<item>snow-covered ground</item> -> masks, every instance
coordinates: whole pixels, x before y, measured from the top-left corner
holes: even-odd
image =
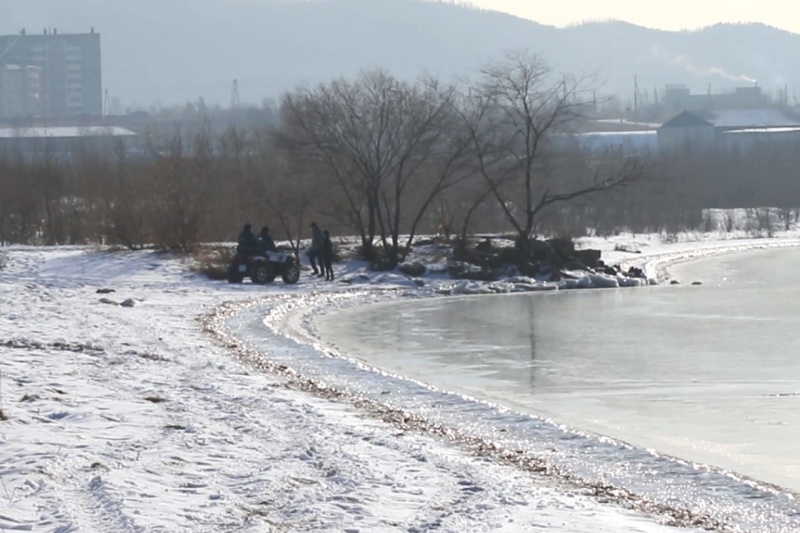
[[[669,516],[637,512],[547,476],[536,474],[412,425],[396,424],[370,409],[298,386],[291,369],[273,365],[252,366],[237,354],[237,339],[222,334],[207,317],[227,318],[246,305],[221,307],[224,303],[276,298],[291,302],[295,311],[314,302],[313,294],[346,294],[353,286],[304,277],[297,286],[232,286],[192,273],[186,260],[150,252],[107,252],[75,247],[45,248],[5,247],[5,265],[0,271],[0,515],[0,531],[81,532],[167,531],[548,531],[567,532],[670,531]],[[582,245],[602,248],[607,262],[623,261],[655,272],[667,262],[729,250],[800,243],[791,235],[776,239],[726,241],[714,238],[665,243],[656,237],[621,236],[610,240],[591,239]],[[337,266],[337,274],[353,276],[362,294],[393,287],[435,293],[454,286],[450,280],[432,277],[423,288],[397,274],[366,274],[361,266],[351,263]],[[294,339],[302,338],[306,322],[287,316],[278,321]],[[266,362],[274,346],[263,346],[261,354]]]

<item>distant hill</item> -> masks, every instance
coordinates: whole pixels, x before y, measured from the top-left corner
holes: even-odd
[[[125,1],[89,0],[1,0],[0,5],[0,33],[16,33],[24,26],[30,34],[54,26],[62,33],[88,31],[93,26],[102,36],[105,87],[127,105],[178,104],[203,96],[207,103],[228,104],[233,80],[237,78],[242,101],[255,103],[299,84],[310,84],[342,75],[351,76],[363,67],[382,66],[401,78],[415,76],[423,70],[446,77],[464,73],[510,49],[527,48],[546,56],[559,70],[584,73],[597,72],[604,93],[616,93],[624,103],[632,99],[635,75],[641,92],[649,94],[668,83],[685,83],[696,92],[715,91],[758,82],[766,91],[775,92],[788,85],[790,93],[800,78],[800,36],[760,24],[713,26],[697,32],[664,32],[619,22],[595,23],[559,29],[504,14],[444,3],[415,0],[228,0],[221,2],[198,2],[194,0],[147,0]]]

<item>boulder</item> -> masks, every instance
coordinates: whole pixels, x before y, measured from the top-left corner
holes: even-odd
[[[627,277],[640,278],[645,279],[646,277],[645,273],[644,272],[641,268],[635,267],[630,267],[627,272]]]
[[[534,240],[530,241],[529,246],[530,256],[530,260],[534,262],[546,262],[556,264],[561,264],[566,259],[559,256],[547,241]]]
[[[135,302],[134,300],[129,298],[120,303],[121,306],[130,308],[135,306]]]
[[[603,266],[601,269],[602,273],[603,273],[610,276],[615,276],[619,273],[618,272],[614,267],[608,266]]]
[[[554,253],[560,257],[564,261],[573,256],[575,252],[575,246],[573,240],[566,238],[556,238],[545,241],[550,247]]]
[[[426,266],[418,262],[407,262],[399,265],[398,270],[403,274],[407,276],[414,277],[419,277],[425,274],[426,270]]]
[[[590,271],[591,269],[583,262],[576,259],[572,259],[563,264],[563,269],[571,271]]]
[[[482,241],[476,245],[476,251],[483,253],[493,253],[494,249],[492,245],[491,239],[487,237]]]
[[[601,255],[601,251],[593,249],[586,249],[582,250],[575,250],[572,255],[572,259],[576,259],[590,267],[594,268],[598,266],[600,261]]]
[[[490,270],[486,270],[474,264],[463,262],[454,262],[449,267],[448,272],[451,278],[456,279],[478,281],[495,281],[498,279],[498,275],[494,272]]]

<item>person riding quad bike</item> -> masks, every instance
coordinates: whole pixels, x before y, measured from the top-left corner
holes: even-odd
[[[259,247],[262,252],[275,251],[277,250],[275,243],[269,232],[269,227],[263,226],[257,238],[259,245]]]
[[[246,256],[255,255],[259,253],[259,242],[252,230],[252,225],[248,223],[244,225],[244,226],[238,238],[238,242],[237,253]]]
[[[299,263],[295,255],[290,252],[279,252],[269,233],[269,229],[265,226],[258,238],[253,234],[251,224],[246,224],[239,236],[235,254],[231,259],[227,271],[227,278],[229,283],[240,283],[248,276],[254,284],[260,284],[271,283],[279,275],[286,284],[293,284],[298,282],[300,275]]]

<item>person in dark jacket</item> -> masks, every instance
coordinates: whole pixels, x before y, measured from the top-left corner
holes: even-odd
[[[270,230],[268,226],[263,226],[257,238],[259,243],[260,248],[263,252],[272,251],[276,251],[276,246],[274,241],[270,234]]]
[[[333,246],[330,237],[329,231],[325,230],[323,233],[323,237],[321,249],[322,260],[320,261],[323,263],[325,276],[326,281],[334,281],[334,276],[332,268],[333,256]]]
[[[312,221],[311,225],[312,235],[311,244],[307,254],[311,265],[313,269],[313,275],[324,276],[324,267],[321,255],[322,249],[323,236],[322,232],[316,223]]]
[[[254,255],[258,253],[258,241],[252,230],[252,225],[248,223],[244,225],[244,226],[238,238],[238,245],[237,252],[243,255]]]

